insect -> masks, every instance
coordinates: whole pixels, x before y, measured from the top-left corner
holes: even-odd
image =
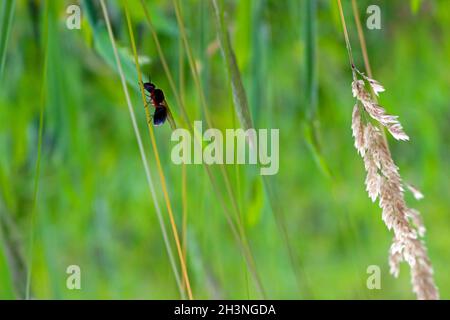
[[[155,108],[154,113],[152,117],[153,123],[155,126],[159,126],[165,123],[167,119],[173,129],[177,128],[176,127],[175,123],[165,98],[163,91],[155,86],[151,81],[143,83],[144,88],[150,95],[150,101]]]

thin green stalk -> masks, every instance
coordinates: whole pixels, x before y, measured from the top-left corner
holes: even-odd
[[[226,30],[223,13],[217,1],[218,0],[211,0],[216,18],[216,23],[218,30],[218,35],[226,64],[229,75],[232,88],[233,98],[236,113],[243,129],[246,130],[254,127],[248,105],[247,97],[240,76],[240,72],[237,64],[235,55],[231,47],[228,30]]]
[[[194,82],[201,100],[201,104],[203,109],[206,121],[209,128],[214,128],[214,125],[207,107],[206,99],[199,75],[197,70],[191,48],[188,41],[178,0],[173,0],[176,15],[179,26],[179,29],[183,40]],[[255,265],[254,260],[242,221],[242,216],[240,212],[238,204],[226,170],[224,164],[219,164],[220,171],[229,197],[235,214],[235,221],[241,237],[246,248],[246,250],[249,254],[252,261],[252,265]],[[258,276],[254,278],[258,285],[260,292],[263,293],[263,290],[261,282]]]
[[[332,178],[332,174],[329,166],[323,155],[320,136],[320,123],[317,116],[318,94],[317,56],[317,28],[316,24],[317,6],[317,0],[306,0],[301,3],[304,5],[305,18],[303,19],[305,48],[306,52],[305,57],[305,75],[304,80],[306,89],[305,104],[308,106],[306,116],[305,139],[316,163],[323,174],[328,179]]]
[[[341,0],[337,0],[338,2],[339,11],[342,24],[345,41],[349,59],[350,64],[352,69],[353,75],[354,78],[355,76],[354,67],[355,69],[354,61],[352,53],[352,51],[349,39],[348,32],[342,7]]]
[[[146,113],[147,125],[156,161],[163,193],[167,208],[174,238],[181,266],[183,278],[183,281],[186,286],[189,299],[193,301],[193,297],[186,264],[174,217],[170,200],[167,189],[165,177],[162,168],[153,128],[150,119],[150,115],[143,85],[142,75],[139,64],[137,51],[130,17],[126,0],[123,0],[124,4],[128,28],[134,56],[136,69],[138,74],[138,78],[141,91],[141,96],[144,107]]]
[[[266,98],[264,95],[266,91],[266,84],[267,75],[264,54],[265,49],[263,46],[266,36],[264,31],[263,14],[263,9],[265,5],[265,0],[261,0],[257,1],[253,1],[251,4],[252,13],[251,18],[251,26],[252,30],[251,45],[252,58],[250,64],[252,82],[251,80],[250,95],[250,102],[251,114],[255,125],[258,126],[260,122],[261,115],[265,113],[266,110],[264,110]]]
[[[313,121],[315,119],[317,108],[317,77],[316,52],[316,7],[317,5],[316,0],[306,0],[306,10],[305,29],[306,55],[305,63],[306,77],[306,89],[307,99],[309,107],[308,118],[309,121]]]
[[[211,0],[216,19],[217,31],[223,55],[225,61],[231,84],[235,109],[242,127],[245,129],[254,128],[250,113],[246,93],[241,78],[240,71],[237,64],[235,55],[233,51],[224,18],[224,14],[217,0]],[[296,261],[293,250],[291,246],[287,230],[285,217],[281,209],[278,204],[279,202],[275,193],[275,190],[271,190],[268,176],[262,176],[266,192],[268,195],[271,208],[278,228],[280,232],[289,257],[290,262],[297,281],[297,285],[300,287],[308,288],[303,269]],[[305,279],[305,284],[300,278],[299,272],[303,273],[302,277]],[[252,139],[249,139],[250,147],[254,147]]]
[[[44,116],[46,100],[47,73],[48,59],[48,12],[49,10],[47,1],[44,2],[44,19],[43,24],[44,28],[43,37],[44,59],[42,70],[42,75],[40,100],[39,127],[37,153],[38,151],[35,169],[35,173],[33,191],[33,197],[30,221],[30,236],[28,252],[28,267],[25,292],[25,299],[28,300],[31,298],[31,283],[33,262],[33,258],[35,235],[37,203],[39,185],[41,161],[42,147],[42,141],[44,126]]]
[[[1,10],[0,15],[0,31],[1,29],[0,38],[0,80],[2,77],[3,73],[6,59],[6,55],[9,37],[14,13],[15,5],[15,0],[4,0]]]
[[[373,77],[372,72],[369,61],[366,44],[363,31],[362,32],[362,27],[361,22],[359,18],[359,13],[356,1],[352,0],[352,8],[354,17],[358,32],[358,35],[362,51],[365,67],[367,71],[367,75],[371,78]]]
[[[368,57],[363,33],[362,32],[361,22],[359,20],[358,12],[356,2],[352,0],[353,15],[354,13],[355,21],[358,31],[359,39],[362,47],[363,57],[369,77],[372,77],[370,66],[368,63]],[[341,24],[342,22],[344,36],[349,57],[353,77],[355,80],[355,67],[353,58],[352,54],[352,50],[350,45],[348,32],[346,24],[345,17],[341,1],[339,0],[337,2],[340,14]],[[358,238],[359,240],[359,231],[356,227],[353,220],[347,217],[348,221],[347,224],[347,228],[351,235],[359,245]],[[389,150],[385,132],[385,128],[380,123],[379,126],[382,136],[387,147],[386,151],[390,154],[390,150]],[[367,297],[367,293],[364,289],[363,295]],[[357,250],[358,254],[361,252],[361,249]],[[333,190],[333,194],[335,197],[335,190]],[[376,101],[376,95],[373,95],[373,96]]]
[[[174,0],[175,10],[180,31],[185,48],[188,58],[189,64],[195,84],[201,100],[201,104],[204,112],[206,121],[209,128],[213,128],[215,127],[211,118],[209,111],[207,107],[206,99],[199,75],[197,70],[191,48],[188,41],[180,9],[178,0]],[[246,239],[245,233],[242,222],[239,207],[235,196],[227,173],[223,164],[219,165],[221,172],[222,176],[224,180],[227,192],[232,203],[232,205],[236,215],[236,222],[243,238]]]
[[[369,77],[373,79],[373,76],[369,60],[366,43],[365,39],[364,34],[359,16],[358,9],[356,1],[352,0],[352,9],[354,18],[358,33],[358,36],[360,44],[364,62],[365,68]],[[388,141],[386,135],[386,131],[384,126],[378,123],[378,126],[382,134],[383,139],[386,145],[389,146]],[[343,24],[345,27],[345,20],[341,4],[339,1],[339,5],[341,13],[341,19],[343,19]],[[377,102],[377,95],[373,94],[372,86],[370,89],[375,102]],[[386,150],[390,156],[391,155],[389,147]],[[354,66],[352,63],[352,68],[353,74],[355,74],[354,70]],[[348,35],[346,35],[347,40],[348,42]],[[351,56],[351,48],[349,53]]]
[[[3,245],[4,251],[8,264],[12,279],[12,285],[16,299],[24,299],[26,295],[27,268],[25,259],[22,253],[21,240],[19,236],[19,232],[10,214],[7,210],[1,198],[0,199],[0,236]]]
[[[184,258],[186,259],[187,253],[187,231],[188,211],[188,207],[187,200],[188,202],[187,189],[187,167],[184,162],[182,165],[181,197],[182,207],[182,229],[181,233],[182,243],[182,249]],[[181,100],[184,101],[185,84],[184,81],[184,56],[182,40],[180,38],[179,43],[179,59],[178,63],[179,65],[179,70],[178,74],[179,78],[179,89]],[[185,285],[183,281],[183,289]]]
[[[257,273],[255,264],[250,250],[245,240],[241,238],[240,233],[236,227],[231,214],[227,206],[222,192],[219,187],[216,179],[207,165],[203,165],[207,173],[209,179],[213,187],[213,189],[219,201],[225,215],[226,220],[239,247],[244,256],[246,257],[247,265],[251,271],[257,287],[262,296],[265,296],[261,281]],[[152,35],[165,72],[171,88],[184,119],[185,124],[189,130],[194,134],[194,138],[201,143],[201,135],[193,128],[183,102],[180,97],[163,52],[158,37],[151,21],[151,18],[147,8],[143,0],[140,0],[144,13]]]
[[[102,8],[103,13],[106,23],[117,66],[126,100],[132,124],[137,141],[146,176],[147,182],[153,201],[157,215],[170,261],[177,283],[181,296],[183,293],[180,277],[174,259],[162,216],[161,211],[157,197],[147,159],[138,127],[134,110],[128,90],[124,73],[112,30],[108,14],[104,0],[99,0]]]

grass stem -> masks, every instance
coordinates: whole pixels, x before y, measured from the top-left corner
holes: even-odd
[[[44,54],[44,63],[42,67],[42,82],[40,99],[39,128],[38,135],[37,158],[35,171],[32,208],[30,222],[30,233],[28,253],[28,264],[26,284],[25,295],[25,299],[28,300],[31,298],[31,282],[33,265],[35,233],[37,214],[37,202],[39,187],[40,172],[42,153],[42,145],[44,125],[44,116],[46,100],[47,77],[48,55],[48,12],[49,10],[47,1],[45,1],[44,8],[44,20],[43,24],[44,28],[43,42]]]
[[[155,207],[157,215],[161,228],[171,264],[174,273],[181,293],[183,292],[181,285],[181,281],[172,255],[170,246],[161,212],[157,198],[149,167],[147,159],[138,127],[133,107],[131,101],[121,63],[114,37],[109,17],[104,0],[100,0],[100,2],[107,27],[117,66],[126,100],[130,116],[137,141],[146,176],[147,181]],[[142,87],[142,82],[139,83]]]

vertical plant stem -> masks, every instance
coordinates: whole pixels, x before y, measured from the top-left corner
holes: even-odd
[[[231,82],[233,94],[233,98],[235,109],[242,127],[245,129],[253,128],[253,124],[250,113],[246,94],[240,77],[240,73],[234,53],[232,50],[228,32],[226,29],[224,20],[223,13],[217,1],[218,0],[211,0],[214,10],[216,18],[216,24],[218,28],[218,35],[226,64],[229,71],[229,75]],[[249,142],[252,143],[251,139]]]
[[[183,255],[186,260],[187,253],[187,217],[188,213],[187,208],[187,168],[185,162],[182,165],[182,187],[181,185],[182,193],[181,191],[182,199],[182,243]],[[181,100],[184,101],[184,65],[183,44],[181,38],[179,41],[179,88]],[[185,285],[183,280],[183,282],[183,288]]]
[[[104,0],[100,0],[100,2],[107,27],[116,62],[124,92],[133,127],[136,137],[141,157],[144,167],[148,185],[153,199],[158,218],[161,228],[166,246],[169,253],[169,257],[172,257],[169,241],[165,230],[164,223],[152,179],[148,163],[142,141],[139,131],[134,111],[129,94],[119,55],[117,49],[108,14]],[[180,279],[176,268],[172,258],[170,258],[173,270],[176,277],[177,283],[181,294],[183,292]],[[143,92],[142,81],[140,82],[141,92]],[[177,237],[177,233],[175,233],[173,237]]]
[[[184,124],[188,126],[192,129],[188,120],[188,116],[184,107],[184,103],[181,99],[181,96],[177,93],[177,89],[173,78],[166,60],[157,34],[154,27],[149,13],[144,0],[140,0],[141,6],[143,9],[146,20],[150,28],[150,31],[154,40],[159,57],[160,55],[162,65],[172,91],[173,92],[178,105],[180,108],[184,121],[188,123]]]
[[[180,8],[178,0],[173,0],[174,5],[177,19],[185,48],[187,54],[190,67],[195,84],[198,92],[200,96],[202,106],[207,124],[210,129],[214,127],[209,111],[207,107],[206,98],[203,90],[194,59],[191,48],[188,42],[187,36],[185,30]],[[241,233],[245,233],[242,225],[242,221],[238,218],[240,217],[239,208],[227,173],[224,166],[221,163],[220,167],[221,173],[224,180],[227,192],[231,200],[233,208],[236,214],[236,221]]]
[[[218,183],[209,166],[203,165],[216,195],[223,210],[227,223],[229,226],[233,236],[241,251],[244,255],[246,259],[247,265],[251,272],[256,284],[256,286],[261,296],[265,297],[264,288],[257,272],[255,264],[250,250],[245,240],[241,237],[240,233],[236,227],[235,223],[229,210],[227,207],[223,194],[219,187]],[[159,55],[170,86],[174,96],[181,111],[185,124],[189,130],[194,134],[194,137],[200,144],[202,139],[198,131],[193,128],[183,102],[178,92],[160,44],[158,36],[152,23],[150,15],[145,3],[144,0],[140,0],[142,7]]]
[[[361,117],[355,108],[352,117],[352,128],[356,147],[363,156],[367,173],[366,183],[368,192],[372,199],[379,198],[379,204],[382,210],[382,218],[389,230],[393,229],[394,237],[389,254],[390,272],[396,277],[399,272],[399,264],[403,261],[409,262],[413,291],[419,299],[439,299],[439,291],[434,282],[432,266],[428,256],[424,241],[419,237],[423,237],[424,227],[422,223],[418,223],[408,216],[413,209],[408,208],[405,202],[403,190],[403,183],[397,167],[392,158],[386,138],[382,121],[378,121],[379,130],[374,128],[370,123],[365,127],[361,128]],[[359,102],[363,104],[366,111],[370,114],[370,107],[377,106],[375,86],[371,85],[371,94],[359,86],[356,77],[356,72],[360,73],[352,63],[352,70],[354,81],[352,85],[355,95]],[[370,79],[373,78],[369,62],[366,45],[356,2],[352,0],[353,13],[364,58],[364,62]],[[342,23],[345,27],[345,21],[340,0],[338,0]],[[370,143],[364,142],[365,148],[361,149],[361,137],[364,133],[364,140],[368,139]],[[403,138],[392,134],[397,140],[407,140],[407,136],[402,132]],[[370,187],[377,178],[380,184],[375,188]],[[375,157],[380,157],[381,166],[376,164]],[[374,80],[365,78],[370,82]],[[349,36],[346,34],[346,42]],[[416,229],[421,227],[423,231]],[[375,172],[373,176],[370,171]]]
[[[5,254],[11,274],[14,293],[17,299],[24,299],[26,295],[27,268],[25,259],[22,252],[21,240],[16,226],[10,214],[3,203],[0,197],[0,238],[2,242]]]
[[[308,107],[305,116],[307,122],[305,128],[305,139],[317,165],[326,178],[331,179],[333,178],[331,170],[323,154],[320,136],[320,123],[317,116],[318,94],[317,56],[317,25],[316,21],[317,17],[317,0],[306,0],[302,2],[305,13],[305,18],[303,19],[305,48],[305,73],[304,80],[306,89],[305,99],[305,103]]]
[[[350,63],[353,73],[353,77],[355,77],[354,67],[355,67],[350,43],[348,33],[346,24],[343,10],[341,2],[341,0],[337,0],[340,14],[344,35],[346,46]]]
[[[351,47],[349,41],[348,31],[346,25],[345,18],[342,5],[340,1],[341,0],[338,0],[338,5],[340,14],[341,22],[343,26],[344,38],[345,38],[346,46],[348,53],[352,70],[353,77],[355,80],[355,70],[354,72],[355,67],[352,54]],[[352,220],[349,219],[348,223],[350,224],[349,229],[353,237],[355,237],[356,241],[358,237],[358,230]],[[385,134],[384,127],[380,125],[379,127],[381,132],[382,132],[383,137],[386,144],[387,146],[387,142]],[[365,54],[364,60],[367,61],[367,51]],[[387,152],[390,154],[389,148],[386,148]],[[360,22],[359,21],[359,26],[361,26]],[[357,25],[358,27],[358,22]]]
[[[47,0],[44,3],[44,19],[43,23],[44,29],[43,36],[44,62],[42,68],[42,82],[40,100],[39,127],[37,153],[38,151],[35,170],[35,174],[33,192],[33,198],[30,221],[30,235],[28,253],[28,266],[26,283],[25,294],[25,299],[28,300],[31,298],[31,283],[34,252],[34,247],[37,210],[37,202],[39,187],[40,171],[42,152],[42,144],[44,125],[44,116],[46,100],[47,71],[48,59],[48,12],[49,10]]]
[[[176,15],[179,26],[179,28],[184,44],[195,85],[199,94],[206,121],[209,128],[214,128],[214,125],[207,107],[206,98],[203,90],[194,59],[191,48],[189,44],[184,25],[183,19],[181,14],[180,5],[178,0],[173,0]],[[224,181],[228,196],[229,196],[235,215],[235,219],[242,241],[250,255],[253,266],[255,263],[251,251],[244,227],[242,222],[241,215],[237,201],[226,170],[223,164],[219,164],[220,171]],[[262,291],[262,286],[260,282],[258,285]],[[259,277],[256,281],[259,282]]]
[[[143,86],[142,75],[139,64],[137,51],[130,17],[126,0],[124,0],[124,4],[126,15],[128,28],[134,56],[141,91],[141,95],[145,108],[147,124],[156,161],[164,196],[175,241],[180,261],[183,277],[183,283],[185,284],[189,299],[193,300],[193,296],[188,275],[185,257],[181,245],[174,217],[170,200],[168,194],[166,182],[158,152],[153,128],[150,119],[150,114],[148,110],[148,104],[146,100],[145,93]]]
[[[366,43],[361,23],[359,16],[357,4],[355,0],[352,0],[352,8],[355,21],[357,27],[358,35],[362,51],[365,68],[367,72],[367,75],[371,78],[373,78],[372,72],[369,61]]]
[[[168,212],[169,218],[179,257],[183,276],[183,280],[185,283],[189,299],[193,301],[193,296],[188,275],[186,263],[181,245],[169,196],[168,194],[166,180],[163,171],[156,144],[156,141],[153,128],[151,124],[150,118],[150,114],[148,110],[148,105],[146,101],[143,85],[141,72],[140,70],[136,48],[130,20],[129,18],[128,9],[127,11],[127,18],[128,24],[135,60],[136,67],[138,71],[139,80],[141,92],[142,97],[144,106],[147,105],[145,109],[147,121],[147,124],[156,161],[162,189]]]
[[[357,4],[355,0],[352,0],[352,7],[354,19],[357,27],[358,36],[360,43],[362,53],[366,71],[368,76],[371,78],[373,78],[372,70],[371,70],[365,38],[358,12]],[[385,129],[381,124],[377,124],[382,134],[382,137],[387,147],[386,150],[391,157],[391,153],[389,147]],[[373,94],[373,90],[371,87],[370,89],[375,102],[377,102],[377,95]]]
[[[3,0],[3,2],[0,14],[0,81],[2,78],[6,59],[6,55],[9,37],[13,18],[15,6],[15,0]]]
[[[305,38],[306,44],[306,88],[307,100],[309,107],[308,120],[314,128],[314,121],[315,123],[317,104],[317,76],[316,53],[316,7],[317,5],[316,0],[306,0]]]
[[[209,111],[207,107],[206,98],[203,90],[194,59],[190,45],[189,45],[180,9],[178,0],[173,0],[177,19],[185,48],[187,54],[190,67],[195,84],[201,100],[201,104],[203,109],[206,121],[209,128],[215,128],[211,118]],[[220,169],[225,185],[228,194],[231,201],[232,205],[235,215],[236,223],[243,239],[246,239],[245,230],[242,223],[241,216],[238,204],[229,179],[228,174],[223,164],[219,164]]]
[[[237,64],[236,58],[231,45],[228,31],[225,24],[223,11],[220,6],[217,0],[211,0],[216,19],[217,31],[223,55],[229,75],[233,94],[233,100],[236,112],[242,127],[245,129],[253,128],[253,123],[250,114],[246,93],[241,78],[240,71]],[[285,217],[280,207],[274,190],[271,190],[269,180],[267,176],[262,177],[265,190],[269,198],[270,206],[287,252],[292,269],[295,276],[298,287],[308,288],[307,283],[300,280],[299,272],[304,274],[304,270],[298,270],[303,268],[296,261],[293,250],[290,244],[289,236],[287,230]],[[250,137],[249,142],[250,148],[255,147]],[[306,289],[305,291],[310,291]]]
[[[182,250],[184,258],[186,259],[187,251],[187,220],[188,216],[187,205],[187,171],[186,164],[183,163],[182,166]]]

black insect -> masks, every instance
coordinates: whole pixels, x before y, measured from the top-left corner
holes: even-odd
[[[145,82],[143,85],[145,90],[151,95],[149,96],[151,104],[156,108],[152,117],[154,126],[158,126],[164,124],[167,118],[173,130],[175,127],[175,123],[168,107],[164,94],[162,90],[157,88],[153,83],[149,82]]]

